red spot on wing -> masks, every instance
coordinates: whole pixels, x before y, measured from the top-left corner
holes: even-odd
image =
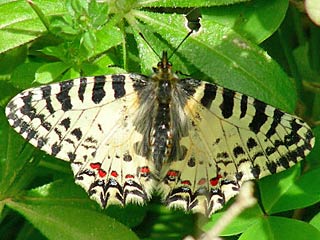
[[[101,168],[101,163],[91,163],[90,166],[91,168],[96,170],[98,171],[98,175],[102,178],[106,176],[106,172],[102,169]]]
[[[134,175],[128,174],[124,177],[127,179],[135,178],[134,177]]]
[[[100,169],[101,167],[101,163],[90,163],[90,167],[93,169]]]
[[[171,181],[174,181],[179,177],[180,173],[179,171],[173,170],[169,170],[166,175],[166,178]]]
[[[179,172],[174,170],[170,170],[167,172],[167,176],[170,177],[177,177]]]
[[[150,174],[150,170],[148,166],[143,166],[145,167],[141,167],[139,171],[140,171],[142,177],[146,177]]]
[[[145,173],[149,173],[150,172],[149,167],[145,166],[146,167],[142,167],[140,170],[140,172]]]
[[[182,183],[180,184],[187,185],[191,186],[191,182],[189,180],[185,180],[180,182]]]
[[[202,185],[206,183],[208,181],[204,178],[203,178],[198,181],[198,185]]]
[[[210,179],[210,183],[212,186],[216,186],[219,182],[219,179],[223,177],[219,174],[218,173],[217,177]]]
[[[106,176],[106,172],[104,170],[100,169],[98,169],[98,173],[101,178],[105,177]]]
[[[116,178],[117,176],[118,178],[118,173],[116,171],[112,171],[110,175]]]

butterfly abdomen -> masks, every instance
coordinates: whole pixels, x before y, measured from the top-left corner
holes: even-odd
[[[158,83],[156,107],[154,110],[155,111],[155,115],[151,132],[152,157],[155,163],[156,169],[160,170],[163,161],[166,161],[171,151],[171,144],[172,128],[170,112],[171,94],[171,85],[170,81],[166,80],[160,80]]]

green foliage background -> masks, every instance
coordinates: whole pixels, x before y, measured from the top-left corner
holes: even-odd
[[[210,220],[196,215],[165,209],[156,196],[147,206],[111,207],[102,211],[73,180],[69,164],[49,156],[31,146],[9,127],[4,112],[6,103],[21,90],[52,82],[84,76],[130,72],[142,73],[149,75],[159,59],[139,35],[140,31],[159,55],[165,49],[171,54],[187,33],[185,14],[196,8],[201,12],[201,29],[187,39],[170,59],[175,69],[194,78],[213,82],[260,99],[287,112],[297,112],[312,125],[316,125],[320,118],[319,107],[320,59],[319,55],[320,31],[298,7],[300,2],[284,0],[241,0],[173,0],[169,1],[121,0],[104,3],[88,2],[84,0],[34,0],[33,6],[22,0],[0,0],[0,189],[0,239],[181,239],[189,234],[197,237],[201,232],[210,229],[224,212],[215,213]],[[319,139],[320,128],[315,126],[314,131],[317,138],[315,149],[306,160],[289,170],[260,180],[256,190],[259,201],[257,205],[243,212],[223,233],[226,239],[269,239],[320,239],[320,225],[319,202],[320,198]]]

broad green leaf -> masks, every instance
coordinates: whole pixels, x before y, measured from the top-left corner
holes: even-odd
[[[288,7],[289,1],[287,0],[254,0],[256,1],[245,2],[245,3],[228,6],[205,8],[201,11],[202,15],[202,18],[214,23],[219,23],[230,28],[231,28],[242,36],[256,43],[260,43],[273,34],[278,29],[284,18]]]
[[[0,54],[11,49],[27,43],[37,38],[44,33],[46,29],[41,22],[36,14],[27,2],[28,1],[5,1],[0,3]],[[64,0],[53,1],[49,0],[38,0],[37,4],[41,9],[46,16],[59,15],[65,13],[64,4]]]
[[[53,205],[58,206],[58,205],[65,206],[73,207],[83,209],[98,209],[98,206],[94,202],[90,200],[86,193],[80,187],[74,183],[74,179],[71,176],[71,169],[70,172],[70,177],[64,178],[48,184],[30,190],[18,201],[31,205],[41,205],[49,207]],[[57,162],[61,160],[56,159]]]
[[[93,57],[98,55],[108,50],[112,47],[114,47],[120,44],[122,40],[122,36],[120,31],[117,27],[110,25],[107,25],[95,32],[97,40],[94,46],[94,51],[88,55],[90,56],[88,57]]]
[[[42,186],[28,191],[25,195],[20,198],[19,201],[29,205],[42,206],[44,210],[46,207],[48,210],[53,206],[63,206],[72,208],[77,209],[86,209],[91,211],[95,211],[99,214],[104,213],[116,219],[126,225],[132,227],[138,225],[142,220],[145,214],[146,209],[144,207],[135,205],[129,205],[124,208],[119,206],[109,206],[106,210],[102,210],[98,204],[90,199],[86,192],[79,186],[74,183],[74,178],[70,176]],[[70,171],[70,175],[72,175],[71,170]],[[130,215],[130,218],[127,216]]]
[[[318,186],[320,186],[320,169],[316,169],[303,175],[291,184],[290,184],[286,190],[277,200],[272,207],[268,212],[269,214],[286,211],[294,209],[303,208],[311,205],[317,202],[320,202],[320,190]]]
[[[297,240],[316,239],[320,239],[320,232],[314,227],[307,223],[300,221],[288,218],[278,217],[270,216],[272,217],[261,218],[257,223],[253,225],[249,228],[240,236],[239,240],[257,240],[257,236],[259,240],[275,240],[292,239]]]
[[[71,67],[71,66],[66,64],[62,62],[53,62],[55,63],[50,63],[44,64],[40,67],[38,68],[36,73],[35,76],[35,81],[42,84],[47,84],[54,81]]]
[[[234,219],[232,221],[226,228],[222,231],[221,236],[228,236],[235,235],[239,234],[243,232],[251,226],[256,224],[259,220],[263,214],[259,206],[256,204],[254,207],[247,209]],[[227,208],[226,211],[220,212],[213,214],[211,218],[210,217],[210,221],[203,226],[203,224],[197,224],[205,231],[207,231],[214,227],[217,222],[223,215],[227,213]]]
[[[265,210],[268,214],[271,214],[273,208],[281,198],[288,190],[293,185],[295,180],[298,176],[300,171],[300,166],[294,166],[288,170],[278,173],[274,175],[270,176],[264,178],[259,181],[260,193],[262,204]]]
[[[115,220],[101,213],[86,209],[79,209],[78,207],[47,205],[43,205],[27,204],[19,202],[14,202],[12,201],[7,203],[8,206],[23,215],[27,219],[48,238],[53,240],[58,239],[70,240],[93,239],[105,239],[106,237],[110,239],[138,239],[136,235],[131,230]]]

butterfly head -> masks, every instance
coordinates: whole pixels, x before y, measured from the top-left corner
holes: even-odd
[[[171,73],[172,64],[168,61],[167,51],[163,51],[162,57],[160,62],[158,63],[157,67],[157,71],[160,73]]]

